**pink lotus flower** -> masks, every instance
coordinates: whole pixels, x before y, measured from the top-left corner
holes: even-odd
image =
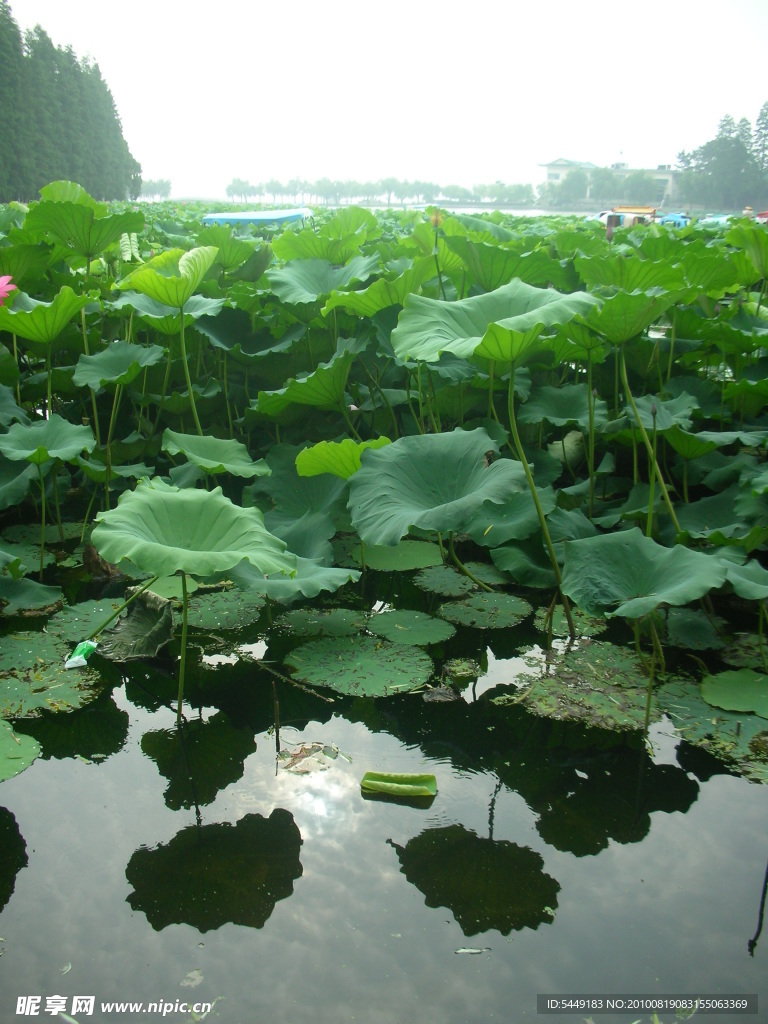
[[[11,291],[17,289],[16,285],[12,283],[12,278],[8,275],[0,275],[0,305],[2,305],[5,298],[9,295]]]

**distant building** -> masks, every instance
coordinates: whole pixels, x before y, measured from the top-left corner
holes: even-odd
[[[658,193],[656,201],[659,206],[669,203],[677,198],[677,184],[679,172],[674,170],[671,165],[658,165],[655,169],[645,168],[631,168],[627,163],[613,163],[609,168],[619,179],[623,179],[634,173],[641,171],[655,180],[658,184]],[[560,184],[571,170],[579,169],[589,173],[599,168],[592,162],[581,162],[559,158],[551,162],[541,165],[546,171],[546,181],[555,184]],[[591,198],[589,189],[586,198]]]

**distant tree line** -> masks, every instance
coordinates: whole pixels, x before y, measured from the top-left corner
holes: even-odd
[[[171,181],[168,179],[160,179],[156,180],[148,179],[142,181],[140,195],[143,198],[158,199],[166,199],[170,198],[171,188]]]
[[[56,47],[40,25],[22,36],[6,0],[0,0],[0,202],[35,199],[41,187],[54,180],[66,179],[78,182],[95,198],[109,200],[137,198],[141,190],[141,167],[131,154],[123,135],[121,123],[110,91],[96,63],[78,57],[71,48]]]
[[[457,185],[439,185],[433,182],[400,180],[392,176],[374,182],[342,181],[325,178],[313,182],[297,179],[282,183],[274,179],[254,185],[243,179],[234,179],[226,188],[226,195],[232,200],[242,203],[257,201],[275,203],[295,202],[314,205],[353,203],[390,205],[394,203],[429,204],[443,202],[468,203],[487,203],[524,208],[534,207],[536,199],[533,185],[510,185],[500,182],[468,188]]]

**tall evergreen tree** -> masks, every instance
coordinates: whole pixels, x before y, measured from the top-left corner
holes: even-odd
[[[23,50],[21,34],[13,18],[7,0],[0,0],[0,95],[2,99],[0,107],[0,197],[12,195],[14,180],[21,159],[20,142],[23,57]]]

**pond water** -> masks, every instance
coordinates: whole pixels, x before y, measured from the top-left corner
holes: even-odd
[[[761,935],[768,851],[768,788],[736,776],[714,758],[681,739],[668,717],[651,727],[649,738],[538,717],[510,699],[510,681],[535,632],[524,625],[516,630],[459,630],[441,653],[479,658],[481,676],[463,689],[460,700],[428,703],[418,692],[376,699],[298,688],[221,644],[193,668],[184,727],[175,729],[173,666],[98,663],[108,686],[96,701],[79,711],[18,724],[41,741],[43,754],[29,769],[0,786],[0,1020],[16,1021],[19,997],[40,997],[40,1016],[57,1004],[78,1021],[204,1020],[235,1024],[275,1020],[405,1022],[534,1021],[538,994],[755,994],[768,1007],[767,934]],[[407,802],[363,795],[359,781],[367,770],[434,773],[437,797]],[[280,672],[283,649],[259,625],[245,639]],[[618,1015],[586,1011],[553,1018],[571,1021],[650,1021],[650,1011]],[[333,600],[350,605],[364,598],[352,585]],[[94,997],[95,1010],[72,1013],[75,997]],[[99,1007],[120,1002],[144,1003],[141,1010]],[[722,1012],[718,1022],[762,1019]],[[150,1001],[170,1005],[165,1015],[146,1011]]]

